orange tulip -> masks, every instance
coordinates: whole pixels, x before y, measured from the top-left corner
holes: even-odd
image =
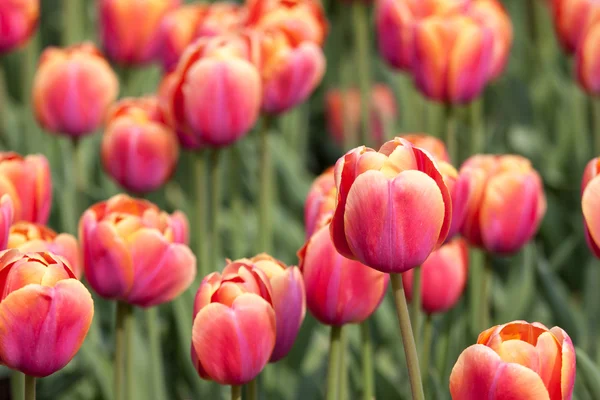
[[[576,53],[576,71],[579,84],[589,95],[600,95],[600,22],[593,23],[583,36]]]
[[[185,291],[193,281],[196,273],[196,259],[188,247],[183,243],[188,239],[187,222],[182,213],[167,214],[148,201],[135,199],[120,193],[107,201],[95,204],[84,213],[80,221],[79,234],[82,250],[85,275],[90,285],[100,296],[110,299],[116,299],[142,307],[149,307],[171,301]]]
[[[148,192],[158,189],[168,180],[174,171],[179,153],[179,149],[176,135],[167,124],[157,97],[146,97],[137,99],[125,99],[120,101],[113,106],[109,114],[107,125],[103,138],[101,151],[102,161],[106,172],[127,190],[140,193]]]
[[[159,48],[159,38],[158,31],[162,20],[167,12],[176,8],[181,0],[98,0],[98,8],[101,41],[108,58],[124,65],[137,65],[149,63],[154,59]]]
[[[476,343],[462,352],[453,369],[450,378],[450,390],[453,400],[494,399],[568,400],[572,398],[576,372],[576,360],[574,346],[567,333],[558,326],[550,329],[537,322],[514,321],[510,323],[493,327],[481,333]]]
[[[93,300],[87,289],[76,278],[68,263],[61,258],[49,253],[23,253],[13,249],[0,252],[1,289],[2,296],[0,302],[0,357],[3,365],[31,376],[42,377],[49,375],[61,369],[69,363],[81,346],[90,327],[94,313]]]
[[[10,228],[13,222],[14,218],[14,206],[10,196],[6,194],[0,196],[0,250],[3,250],[7,248],[10,232]]]
[[[325,216],[333,212],[335,208],[335,200],[337,192],[334,175],[334,168],[330,167],[318,177],[315,180],[311,186],[304,207],[304,220],[306,233],[306,237],[310,238],[317,228],[317,226]]]
[[[0,54],[9,51],[21,45],[27,41],[33,33],[37,26],[39,17],[40,9],[39,0],[3,0],[0,4],[0,21],[2,21],[0,28]]]
[[[507,254],[514,253],[527,243],[536,232],[546,210],[546,204],[541,177],[532,167],[529,160],[519,156],[509,155],[477,155],[468,159],[461,168],[461,174],[468,174],[471,181],[472,189],[468,202],[466,219],[461,229],[462,235],[473,245],[494,253]]]
[[[600,170],[600,160],[595,158],[586,165],[583,177],[581,191],[581,201],[584,220],[584,226],[586,238],[589,247],[596,257],[600,258],[600,213],[597,211],[600,206],[600,180],[598,177]]]
[[[68,262],[76,278],[79,279],[82,274],[80,259],[79,248],[77,241],[74,236],[64,233],[59,234],[44,225],[22,221],[14,224],[10,227],[10,231],[7,248],[12,249],[17,249],[23,252],[48,252],[65,258]]]
[[[594,0],[554,0],[552,4],[552,10],[555,29],[559,40],[564,49],[569,53],[574,53],[579,47],[586,32],[591,25],[600,15],[600,4]]]
[[[105,118],[108,107],[116,99],[118,92],[118,82],[117,77],[101,54],[92,44],[87,43],[63,49],[52,47],[45,49],[41,56],[33,84],[33,108],[38,122],[43,128],[52,132],[67,134],[76,137],[91,133],[100,127]]]
[[[10,195],[14,209],[14,221],[26,221],[43,224],[48,221],[52,199],[52,185],[50,169],[47,159],[41,155],[29,155],[24,158],[17,153],[9,152],[0,153],[0,196],[5,194]]]

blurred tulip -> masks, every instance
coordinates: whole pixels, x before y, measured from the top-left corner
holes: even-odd
[[[449,163],[451,162],[448,154],[446,146],[443,141],[433,136],[428,135],[424,134],[405,134],[400,136],[402,138],[410,142],[415,146],[427,151],[437,160],[442,161]]]
[[[74,236],[64,233],[59,234],[44,225],[22,221],[14,224],[10,227],[10,233],[7,247],[10,249],[17,249],[24,253],[37,252],[48,252],[65,258],[68,262],[76,278],[79,279],[82,274],[80,259],[79,247],[77,241]]]
[[[572,396],[576,372],[576,359],[574,346],[567,333],[559,327],[549,329],[539,323],[529,323],[522,321],[515,321],[510,323],[493,327],[481,333],[476,343],[463,351],[453,368],[450,378],[450,390],[453,400],[492,399],[570,400]]]
[[[472,18],[460,15],[440,17],[431,17],[416,25],[414,33],[415,56],[412,70],[417,88],[427,97],[433,100],[446,103],[457,104],[468,103],[479,95],[490,77],[494,50],[494,37],[491,29],[477,22]]]
[[[176,8],[180,4],[180,0],[98,0],[100,33],[100,39],[107,56],[118,63],[125,65],[139,65],[151,62],[157,54],[160,45],[158,32],[162,20],[167,12]]]
[[[49,253],[25,253],[12,249],[0,253],[1,289],[2,296],[0,302],[0,357],[3,365],[31,376],[42,377],[49,375],[65,367],[78,351],[83,342],[91,324],[94,312],[93,300],[87,289],[76,278],[69,265],[61,258]]]
[[[187,240],[187,222],[181,213],[167,214],[150,202],[119,194],[104,202],[98,203],[87,210],[80,219],[79,234],[82,250],[85,275],[90,285],[100,296],[110,299],[116,299],[142,307],[149,307],[171,301],[185,291],[193,281],[196,273],[196,259],[188,247],[180,242]]]
[[[445,244],[437,250],[433,252],[421,266],[421,293],[422,309],[429,314],[447,311],[455,306],[464,290],[467,279],[469,262],[468,257],[468,248],[465,240],[459,238]],[[403,273],[403,283],[407,298],[411,302],[413,290],[413,269]]]
[[[589,94],[594,96],[600,94],[600,22],[593,23],[583,36],[576,53],[576,71],[578,80],[581,87]]]
[[[492,253],[509,254],[516,252],[529,241],[536,232],[546,211],[546,202],[541,178],[528,160],[520,156],[510,155],[475,155],[465,161],[459,173],[468,174],[471,187],[467,209],[467,215],[460,233],[474,246],[481,247]]]
[[[578,49],[585,34],[592,22],[597,20],[600,15],[600,4],[595,0],[553,0],[551,9],[553,14],[554,26],[559,40],[564,49],[568,53],[573,53]]]
[[[349,323],[359,323],[365,321],[377,308],[385,295],[389,279],[389,275],[370,268],[358,262],[344,257],[337,252],[334,246],[329,233],[329,226],[325,225],[316,231],[308,240],[298,254],[300,267],[305,281],[308,308],[315,318],[327,325],[341,325]]]
[[[14,207],[13,202],[11,198],[8,194],[5,194],[0,197],[0,250],[3,250],[7,248],[10,233],[10,229],[14,219]]]
[[[584,225],[586,240],[589,247],[596,257],[600,258],[600,213],[597,212],[600,208],[600,180],[598,177],[600,170],[600,160],[595,158],[586,165],[583,177],[581,191],[582,198],[581,202],[584,220]]]
[[[324,215],[330,214],[335,208],[335,200],[337,191],[335,181],[334,172],[334,168],[330,167],[320,175],[315,180],[311,186],[304,207],[304,219],[306,234],[306,239],[310,238],[317,228],[317,225]]]
[[[277,334],[276,329],[276,313],[272,306],[269,280],[262,271],[238,262],[232,262],[224,269],[222,274],[215,272],[204,278],[195,298],[193,316],[192,347],[192,360],[201,378],[213,380],[220,384],[239,385],[247,383],[254,379],[268,363],[275,347]]]
[[[90,43],[64,48],[49,47],[42,53],[33,84],[33,104],[35,115],[40,125],[48,131],[70,135],[76,137],[91,133],[100,127],[105,118],[108,107],[117,97],[119,85],[116,75],[98,50]]]
[[[33,33],[37,26],[39,17],[40,9],[39,0],[4,0],[0,2],[0,39],[0,54],[11,50],[21,45],[27,41]]]
[[[337,194],[336,209],[330,226],[332,238],[337,251],[346,257],[355,259],[368,266],[387,273],[401,273],[422,264],[433,250],[445,241],[452,219],[451,197],[435,162],[425,152],[399,137],[384,144],[378,152],[363,146],[350,151],[336,162],[335,171]]]
[[[29,155],[24,158],[15,152],[0,152],[0,196],[8,194],[11,198],[14,209],[14,222],[25,221],[44,224],[48,221],[52,199],[52,185],[50,168],[47,159],[42,155]]]
[[[133,192],[143,193],[155,190],[162,186],[171,176],[174,171],[178,157],[179,149],[176,135],[167,124],[156,96],[134,99],[124,99],[115,104],[110,111],[106,128],[103,138],[101,153],[103,165],[107,173],[126,189]]]

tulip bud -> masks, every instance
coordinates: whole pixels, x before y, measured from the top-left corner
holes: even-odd
[[[158,33],[161,22],[167,12],[176,8],[181,0],[98,0],[100,33],[100,38],[104,49],[108,57],[118,63],[126,65],[139,65],[149,63],[155,56],[159,48],[159,37]]]
[[[581,201],[584,221],[584,225],[586,240],[589,247],[596,257],[600,258],[600,213],[597,211],[600,207],[600,179],[597,178],[600,171],[600,162],[598,158],[594,158],[586,166],[583,177],[581,191]]]
[[[576,372],[576,358],[574,346],[568,334],[559,327],[548,328],[537,322],[514,321],[510,323],[493,327],[481,333],[476,343],[463,351],[453,368],[450,378],[450,390],[453,400],[488,399],[554,399],[567,400],[572,398]]]
[[[307,239],[311,237],[313,233],[317,230],[317,225],[324,215],[330,214],[335,209],[336,187],[334,175],[334,168],[330,167],[318,177],[317,177],[311,186],[304,207],[304,220]]]
[[[0,21],[2,21],[0,40],[0,54],[12,50],[26,42],[33,33],[37,26],[39,17],[40,9],[39,0],[5,0],[0,3]]]
[[[388,275],[368,267],[358,262],[344,257],[337,252],[331,239],[328,224],[316,231],[308,240],[302,249],[298,252],[299,262],[306,286],[307,305],[311,313],[321,322],[328,325],[341,325],[349,323],[360,323],[367,319],[377,309],[385,294],[389,279]]]
[[[69,363],[81,346],[90,327],[94,313],[93,300],[87,289],[76,278],[69,265],[62,258],[49,253],[23,253],[13,249],[0,252],[0,270],[3,276],[1,291],[2,295],[0,302],[0,357],[3,365],[31,376],[42,377],[49,375],[61,369]]]
[[[564,49],[568,53],[573,53],[581,46],[581,41],[593,22],[600,16],[600,4],[594,0],[554,0],[552,6],[552,11],[555,29],[559,40]]]
[[[177,162],[179,151],[176,135],[167,124],[156,96],[136,99],[124,99],[115,104],[109,114],[106,130],[103,137],[101,154],[103,165],[107,173],[127,190],[140,193],[150,192],[159,188],[168,180],[174,171]]]
[[[41,224],[45,224],[48,220],[52,198],[52,185],[50,169],[47,159],[41,155],[29,155],[24,158],[16,153],[10,152],[0,153],[0,196],[9,195],[14,209],[14,221],[27,221]],[[4,211],[5,219],[8,212]]]
[[[588,94],[595,96],[600,94],[600,74],[598,73],[600,66],[600,23],[593,23],[583,36],[576,53],[576,71],[579,84]]]
[[[110,66],[98,51],[92,44],[88,43],[64,49],[51,47],[43,51],[33,83],[33,108],[39,124],[48,131],[70,135],[76,137],[91,133],[100,127],[105,118],[108,107],[116,99],[118,92],[118,80]]]
[[[401,273],[422,264],[433,250],[445,241],[452,219],[452,207],[450,195],[436,164],[427,153],[401,138],[397,138],[384,144],[378,152],[363,146],[350,151],[336,162],[335,171],[337,194],[336,207],[330,227],[333,241],[338,252],[346,257],[355,259],[368,266],[386,273]]]
[[[185,291],[193,281],[196,273],[196,259],[188,247],[180,242],[187,239],[187,233],[183,231],[188,224],[182,222],[183,215],[179,213],[170,216],[148,201],[135,199],[121,194],[89,208],[82,216],[79,226],[79,234],[82,250],[85,275],[90,285],[100,296],[110,299],[116,299],[142,307],[149,307],[171,301]]]
[[[422,309],[429,314],[448,311],[456,305],[465,288],[468,272],[468,248],[466,242],[462,239],[455,239],[439,248],[430,255],[421,267],[421,291]],[[413,291],[413,269],[403,273],[403,283],[407,299],[411,302]]]

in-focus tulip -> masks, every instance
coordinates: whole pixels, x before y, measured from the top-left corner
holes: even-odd
[[[458,238],[444,245],[430,255],[421,267],[421,293],[422,309],[428,314],[444,312],[454,307],[463,293],[467,279],[469,262],[468,257],[468,248],[465,240]],[[403,283],[407,299],[411,302],[413,290],[413,269],[403,273]]]
[[[0,53],[9,51],[21,45],[28,40],[36,28],[38,22],[40,10],[40,4],[39,0],[5,0],[0,3],[0,21],[2,21],[0,28]]]
[[[578,81],[581,87],[590,95],[596,95],[600,94],[600,22],[596,22],[587,30],[581,41],[576,53],[576,72]]]
[[[109,114],[108,120],[102,143],[101,155],[104,168],[108,174],[127,190],[140,193],[150,192],[159,188],[169,179],[174,171],[178,158],[179,150],[176,133],[168,126],[157,97],[151,97],[121,100],[113,106]]]
[[[365,320],[377,309],[385,294],[389,279],[389,275],[370,268],[358,262],[344,257],[337,252],[333,244],[329,231],[329,227],[326,223],[314,233],[298,253],[299,263],[304,279],[306,288],[307,304],[312,315],[321,322],[328,325],[341,325],[349,323],[359,323]]]
[[[554,25],[558,38],[565,51],[569,53],[574,53],[579,47],[586,32],[591,25],[600,15],[600,3],[594,0],[553,0],[551,8],[552,10]]]
[[[116,299],[142,307],[148,307],[171,301],[185,291],[193,281],[196,273],[196,258],[184,243],[188,238],[188,227],[186,217],[179,212],[169,215],[150,202],[132,198],[121,193],[104,202],[98,203],[87,210],[80,219],[79,234],[83,257],[84,273],[90,285],[100,296],[110,299]]]
[[[328,130],[336,142],[341,145],[344,143],[345,136],[350,133],[354,133],[354,137],[360,137],[358,133],[361,127],[360,119],[361,109],[360,91],[353,87],[352,89],[344,90],[333,89],[328,91],[326,98],[326,113]],[[372,87],[370,104],[371,130],[370,134],[372,142],[380,145],[384,143],[386,127],[392,125],[397,115],[397,111],[396,104],[393,93],[390,88],[382,84],[377,84]],[[344,129],[348,129],[350,132],[344,134]]]
[[[315,231],[317,226],[325,215],[327,215],[334,211],[336,195],[337,191],[336,187],[333,167],[326,169],[319,177],[317,177],[311,186],[305,202],[304,211],[304,219],[306,234],[306,239],[310,238]]]
[[[254,379],[268,363],[276,344],[276,313],[272,306],[269,280],[262,270],[248,266],[243,263],[232,262],[224,269],[222,274],[215,272],[204,278],[195,298],[193,316],[192,347],[192,360],[201,378],[213,380],[220,384],[235,385],[244,384]]]
[[[559,327],[548,328],[537,322],[514,321],[510,323],[493,327],[481,333],[476,343],[463,351],[453,368],[450,378],[450,390],[453,400],[490,399],[557,400],[570,400],[572,396],[576,372],[576,359],[574,346],[568,334]]]
[[[101,54],[92,44],[87,43],[67,48],[48,48],[42,53],[33,84],[33,104],[35,115],[40,125],[48,131],[70,135],[76,137],[91,133],[100,127],[105,117],[109,106],[117,97],[119,85],[117,77]]]
[[[461,168],[460,174],[467,174],[471,182],[466,218],[461,228],[461,233],[472,245],[483,248],[491,253],[508,254],[516,252],[530,240],[537,230],[546,210],[546,202],[541,178],[528,160],[520,156],[510,155],[477,155],[468,159]]]
[[[104,50],[110,59],[125,65],[139,65],[151,62],[156,55],[160,46],[159,29],[162,20],[167,12],[179,6],[181,0],[98,0],[98,6],[100,37]]]
[[[450,195],[435,161],[426,153],[400,137],[384,144],[378,152],[363,146],[352,150],[337,161],[335,168],[337,195],[336,207],[330,227],[333,241],[337,250],[346,257],[355,259],[368,266],[387,273],[401,273],[422,264],[433,250],[445,241],[452,221],[452,207]]]
[[[491,29],[479,23],[475,19],[460,15],[433,17],[427,19],[416,25],[414,33],[415,56],[412,69],[417,87],[425,96],[433,100],[446,103],[459,104],[470,102],[479,95],[490,77],[494,50],[494,37]]]
[[[600,160],[595,158],[586,165],[583,177],[581,190],[582,200],[581,199],[584,221],[584,225],[587,244],[596,257],[600,258],[600,214],[598,211],[600,208],[600,180],[598,177],[600,170]]]
[[[68,263],[62,258],[49,253],[22,253],[17,249],[0,252],[1,290],[2,296],[0,302],[0,357],[3,365],[31,376],[42,377],[49,375],[61,369],[69,363],[81,346],[90,327],[94,312],[93,300],[87,289],[76,278]]]
[[[14,221],[25,221],[44,224],[48,221],[52,199],[52,184],[49,163],[43,155],[29,155],[24,158],[17,153],[9,152],[0,153],[0,196],[5,194],[10,195],[14,209]]]
[[[10,249],[17,249],[23,252],[48,252],[58,256],[64,257],[68,262],[73,272],[78,280],[82,274],[80,259],[79,247],[77,241],[74,236],[64,233],[59,234],[44,225],[22,221],[14,224],[10,227],[10,233],[7,247]]]
[[[14,219],[14,207],[13,202],[11,198],[8,194],[5,194],[0,197],[0,250],[3,250],[7,248],[8,241],[10,234],[10,229],[13,223]]]

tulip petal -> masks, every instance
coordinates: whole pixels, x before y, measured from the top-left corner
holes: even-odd
[[[581,201],[584,220],[585,220],[587,231],[592,240],[588,242],[595,244],[600,243],[600,179],[593,179],[592,178],[583,192]]]
[[[561,344],[562,342],[562,357],[561,380],[562,399],[570,399],[572,398],[576,375],[576,353],[572,342],[568,334],[562,329],[558,327],[554,327],[550,330]]]
[[[550,332],[544,332],[537,338],[536,349],[539,355],[539,371],[537,371],[549,392],[550,400],[560,400],[563,398],[561,394],[561,372],[562,364],[561,345],[555,336]]]

